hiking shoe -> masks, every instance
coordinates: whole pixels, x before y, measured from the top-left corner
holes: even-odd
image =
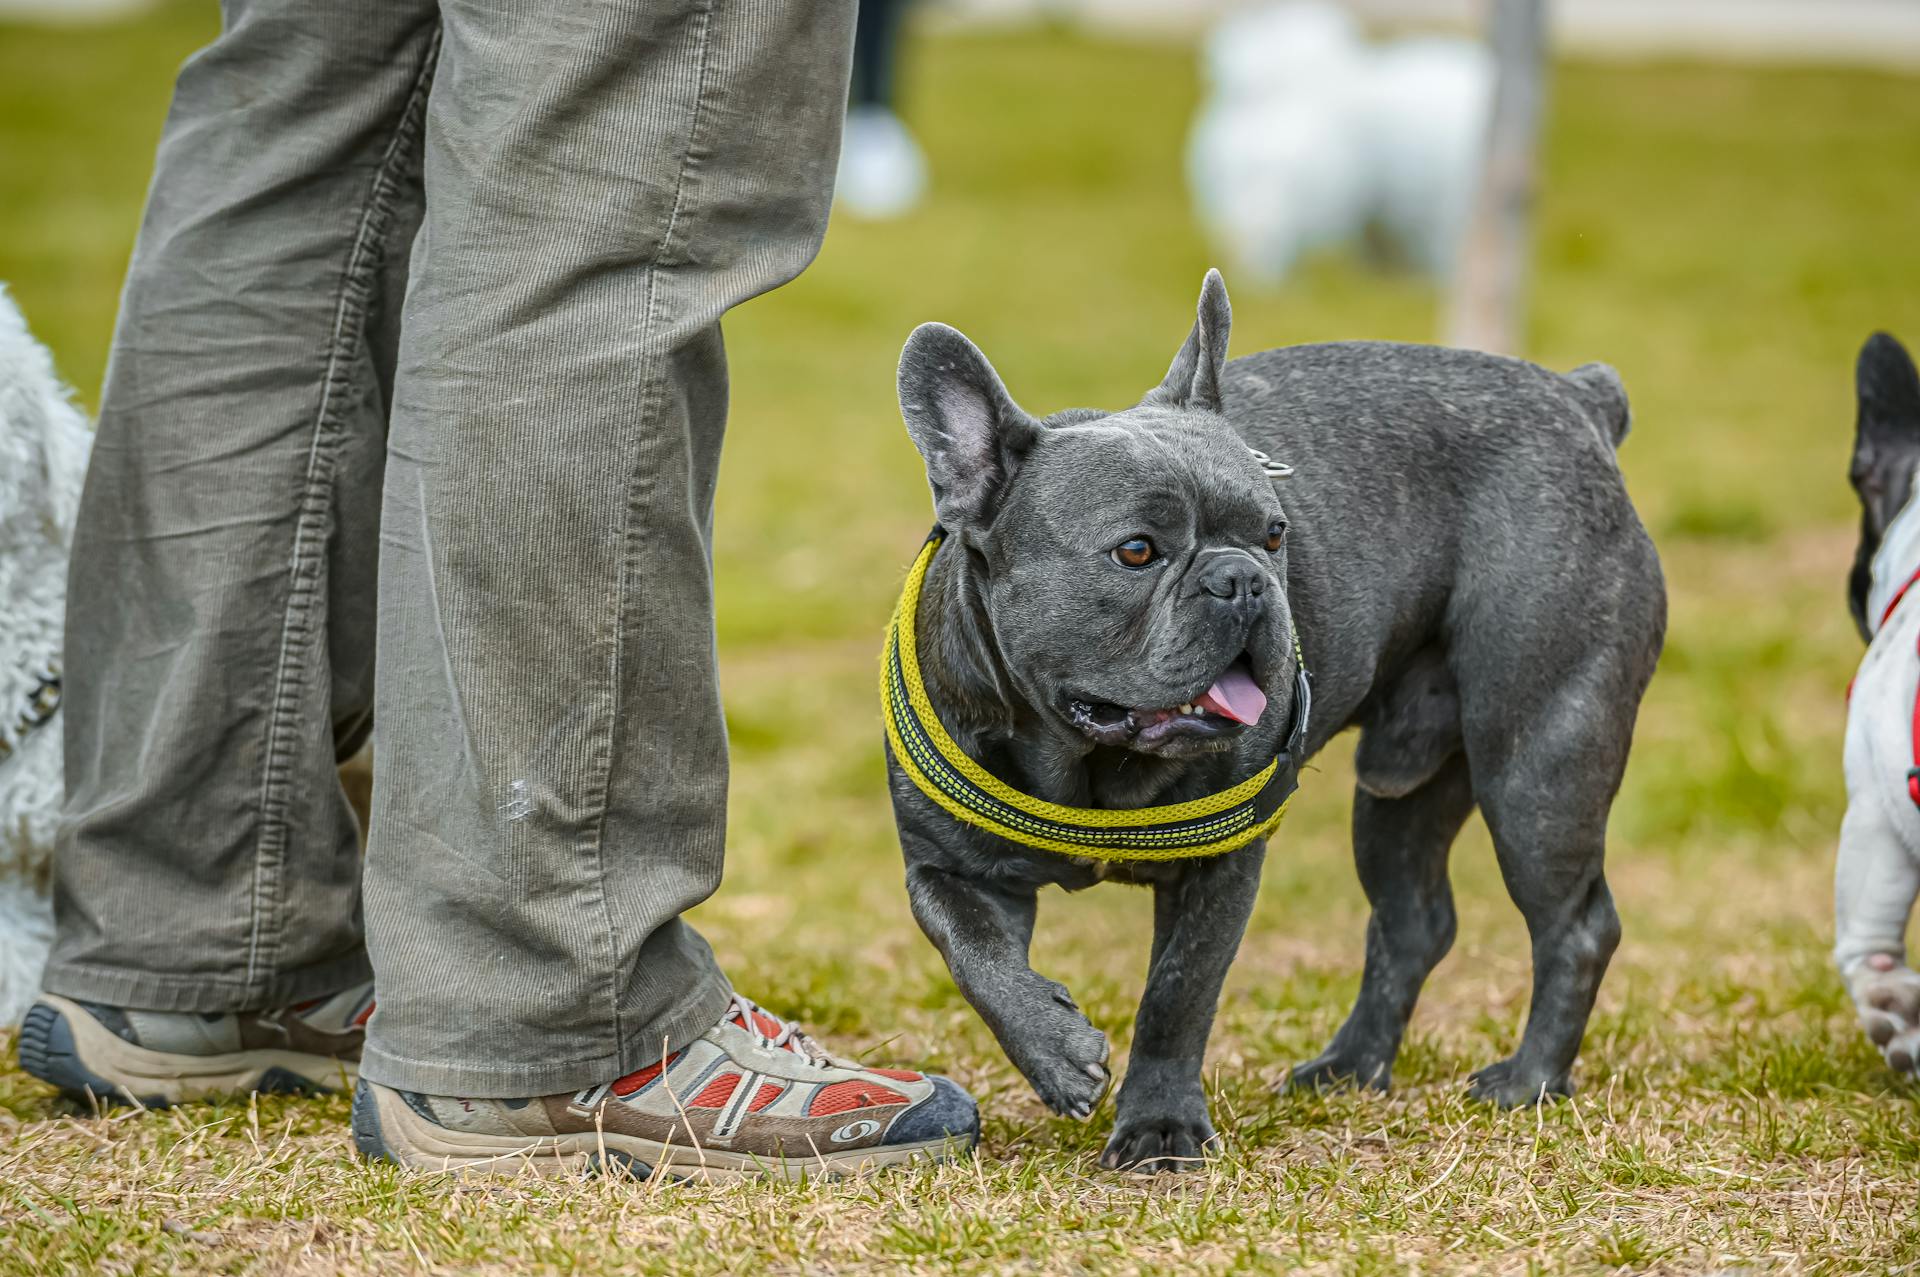
[[[366,1023],[374,1008],[374,988],[369,981],[334,995],[267,1012],[227,1013],[160,1012],[115,1008],[43,993],[27,1012],[19,1034],[18,1050],[21,1068],[81,1102],[135,1102],[148,1107],[250,1092],[316,1092],[349,1088],[356,1079]]]
[[[511,1100],[429,1096],[360,1081],[354,1100],[352,1129],[363,1155],[419,1169],[495,1173],[561,1173],[616,1167],[641,1179],[655,1174],[711,1180],[766,1176],[789,1179],[856,1174],[886,1165],[943,1161],[965,1155],[977,1144],[980,1114],[973,1099],[950,1079],[905,1070],[868,1068],[830,1055],[803,1032],[736,994],[723,1021],[685,1047],[638,1071],[577,1093]]]

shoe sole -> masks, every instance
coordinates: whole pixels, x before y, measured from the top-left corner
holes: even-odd
[[[658,1173],[677,1180],[724,1182],[751,1179],[799,1180],[856,1177],[886,1168],[914,1164],[931,1165],[967,1156],[972,1143],[955,1135],[923,1142],[793,1158],[766,1157],[726,1150],[669,1145],[616,1132],[589,1132],[542,1137],[499,1136],[450,1130],[420,1115],[394,1090],[362,1084],[354,1096],[352,1124],[356,1147],[369,1160],[384,1160],[410,1169],[468,1176],[533,1174],[551,1178],[609,1171],[645,1180]]]
[[[206,1056],[159,1052],[130,1043],[115,1035],[78,1004],[54,995],[44,995],[29,1010],[21,1026],[18,1046],[21,1069],[81,1102],[132,1103],[151,1108],[204,1099],[253,1093],[315,1093],[352,1088],[358,1077],[357,1062],[284,1050],[260,1049]]]

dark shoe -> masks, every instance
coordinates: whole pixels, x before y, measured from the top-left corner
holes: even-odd
[[[374,1009],[373,985],[369,982],[331,996],[273,1011],[230,1014],[130,1010],[80,1002],[45,993],[27,1012],[19,1037],[19,1056],[22,1069],[81,1102],[136,1102],[151,1107],[248,1092],[316,1092],[350,1088],[356,1080],[367,1020]]]

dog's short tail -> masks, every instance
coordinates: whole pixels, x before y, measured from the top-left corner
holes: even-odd
[[[1631,412],[1625,387],[1617,372],[1605,363],[1591,362],[1577,368],[1564,375],[1604,439],[1617,449],[1631,428]]]

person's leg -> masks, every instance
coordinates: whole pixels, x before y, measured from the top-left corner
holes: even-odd
[[[716,1175],[913,1159],[977,1132],[974,1106],[950,1081],[836,1062],[791,1027],[735,997],[705,943],[679,916],[717,888],[722,868],[728,758],[715,669],[709,520],[728,398],[719,320],[732,305],[793,278],[815,253],[827,218],[850,51],[852,4],[605,0],[572,6],[444,0],[444,41],[426,128],[426,219],[410,265],[383,512],[377,713],[380,733],[366,883],[368,938],[380,989],[355,1106],[356,1141],[365,1153],[419,1166],[496,1166],[527,1154],[562,1163],[611,1155],[650,1168],[691,1150]]]
[[[851,102],[854,107],[878,107],[893,111],[896,102],[897,44],[907,0],[858,0],[858,17],[852,80]]]
[[[370,716],[378,495],[404,257],[419,218],[419,133],[439,35],[429,0],[233,0],[220,40],[188,62],[179,79],[122,304],[94,453],[74,540],[66,645],[65,765],[68,800],[56,863],[57,940],[42,985],[59,1006],[38,1013],[42,1032],[67,1032],[73,1004],[194,1013],[266,1011],[339,993],[369,978],[358,909],[358,837],[335,773],[336,758],[365,735]]]
[[[891,218],[905,213],[918,202],[926,186],[926,162],[920,148],[896,112],[898,65],[897,50],[906,0],[859,0],[850,110],[847,117],[837,185],[837,200],[845,211],[864,218]]]
[[[430,1094],[512,1097],[580,1088],[639,1067],[718,1021],[730,990],[702,939],[678,918],[719,885],[728,761],[716,676],[708,532],[728,394],[719,319],[730,306],[791,279],[811,260],[824,230],[847,74],[851,4],[592,0],[558,15],[550,4],[444,2],[442,55],[427,109],[425,176],[428,200],[403,317],[382,530],[378,691],[379,744],[366,881],[369,942],[381,988],[365,1059],[369,1078]]]

